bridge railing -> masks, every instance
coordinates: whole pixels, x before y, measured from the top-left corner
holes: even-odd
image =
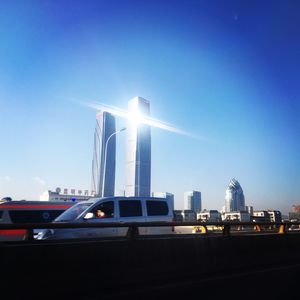
[[[26,237],[24,240],[34,240],[34,230],[47,229],[54,229],[97,228],[127,227],[128,229],[126,237],[129,239],[134,239],[139,237],[139,227],[172,227],[174,235],[179,236],[181,232],[176,228],[189,228],[190,232],[186,231],[185,233],[209,235],[217,235],[228,236],[232,234],[268,233],[279,234],[285,234],[294,231],[300,233],[300,222],[235,222],[231,221],[221,222],[201,222],[198,221],[194,222],[132,222],[88,223],[73,223],[69,222],[55,223],[30,223],[0,224],[0,232],[12,230],[26,230]]]

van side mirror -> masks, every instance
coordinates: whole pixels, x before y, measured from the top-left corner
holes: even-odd
[[[91,212],[90,212],[86,213],[86,215],[84,217],[85,221],[86,220],[93,218],[94,218],[94,214]]]

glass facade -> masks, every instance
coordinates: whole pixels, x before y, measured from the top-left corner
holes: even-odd
[[[126,156],[126,165],[125,192],[126,196],[137,196],[141,197],[146,196],[146,197],[150,196],[151,176],[151,133],[150,126],[145,124],[139,124],[138,120],[142,117],[149,117],[150,113],[150,105],[148,101],[140,97],[136,97],[128,102],[128,111],[132,116],[127,123],[127,133]]]
[[[96,126],[94,136],[94,150],[92,166],[92,190],[95,196],[100,196],[104,197],[110,196],[114,196],[115,182],[116,149],[116,135],[110,136],[116,131],[115,118],[113,115],[109,113],[104,111],[99,111],[96,117]],[[107,152],[105,156],[105,149],[107,149]],[[107,146],[106,148],[106,143],[108,140]],[[103,181],[104,183],[104,190],[103,187]]]
[[[242,188],[238,181],[234,178],[233,177],[230,181],[230,182],[226,191],[225,200],[225,212],[240,211],[245,211],[246,207],[245,206],[245,200]]]
[[[189,192],[185,192],[184,195],[184,210],[191,210],[195,212],[196,214],[201,212],[202,206],[201,196],[201,192],[197,191],[193,191]]]

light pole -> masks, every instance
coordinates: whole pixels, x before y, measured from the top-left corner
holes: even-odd
[[[106,165],[107,149],[108,143],[111,137],[117,134],[118,133],[123,131],[126,130],[126,127],[123,128],[111,134],[106,141],[105,145],[104,160],[104,166],[102,182],[102,197],[104,197],[105,178],[106,172]]]

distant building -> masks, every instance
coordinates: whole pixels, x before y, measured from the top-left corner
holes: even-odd
[[[226,190],[225,199],[225,212],[240,211],[245,211],[245,200],[242,188],[238,181],[234,178],[232,178]]]
[[[115,194],[115,196],[125,196],[125,190],[119,189],[121,190],[117,190]]]
[[[175,210],[173,211],[174,217],[174,221],[177,222],[183,222],[183,215],[182,210]]]
[[[184,210],[193,210],[196,214],[201,212],[202,207],[201,196],[201,192],[197,191],[190,191],[184,193]]]
[[[254,211],[253,213],[252,220],[255,222],[270,222],[270,216],[268,212],[269,211],[263,210],[259,211]]]
[[[197,214],[197,219],[198,221],[207,222],[217,222],[221,221],[221,213],[216,210],[205,210]]]
[[[192,222],[196,221],[196,214],[194,210],[184,210],[182,211],[183,221],[186,222]]]
[[[253,206],[245,206],[245,209],[252,217],[253,213]]]
[[[226,212],[222,214],[222,221],[245,222],[249,222],[251,221],[249,212],[243,211],[233,211],[231,212]]]
[[[267,211],[269,215],[270,222],[278,223],[282,221],[282,215],[280,211],[276,210],[269,210]]]
[[[174,210],[174,194],[167,192],[152,192],[152,197],[163,198],[169,199],[171,204],[171,210]]]
[[[300,205],[293,205],[292,207],[292,211],[290,212],[296,213],[300,213]]]
[[[46,191],[41,195],[40,196],[40,200],[43,201],[85,201],[89,199],[93,196],[88,193],[88,190],[79,190],[78,189],[77,194],[75,189],[71,189],[71,194],[68,193],[68,189],[64,189],[64,193],[61,193],[61,191],[58,187],[55,192],[50,190]]]

